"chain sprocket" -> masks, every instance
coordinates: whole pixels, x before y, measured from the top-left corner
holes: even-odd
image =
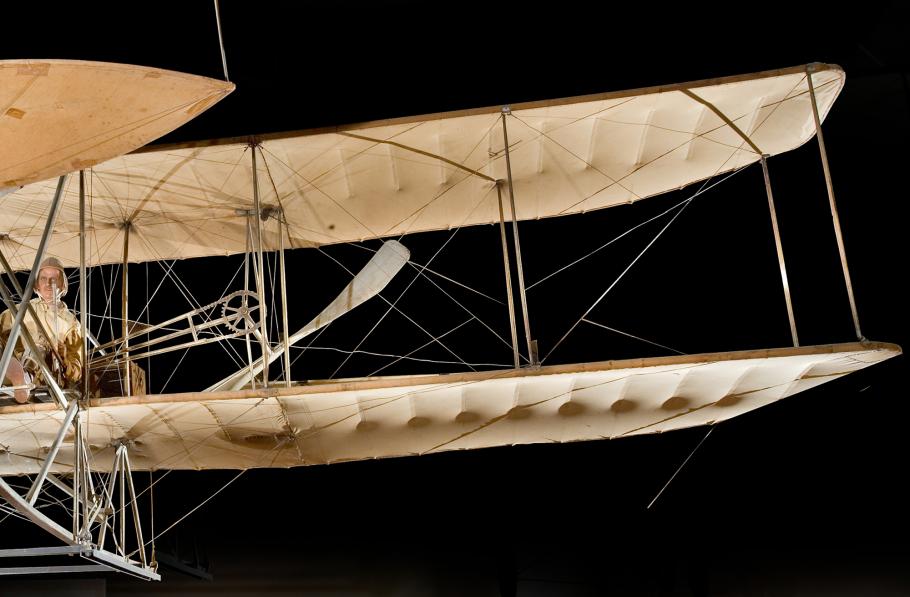
[[[253,314],[261,310],[256,293],[250,291],[243,290],[232,293],[221,300],[223,324],[229,329],[236,333],[243,334],[248,334],[258,327],[260,320],[254,319]]]

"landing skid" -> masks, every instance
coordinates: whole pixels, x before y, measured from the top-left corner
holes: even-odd
[[[0,576],[109,571],[113,570],[148,580],[160,580],[156,563],[147,561],[141,523],[126,443],[118,444],[111,472],[104,474],[92,473],[90,454],[82,432],[81,409],[78,401],[71,399],[54,441],[50,448],[40,471],[26,491],[0,477],[0,496],[14,512],[46,531],[62,542],[64,546],[0,550],[0,558],[51,557],[65,555],[76,555],[90,563],[78,565],[53,565],[0,568]],[[72,463],[68,476],[49,474],[53,464],[57,467],[67,460]],[[68,496],[63,500],[49,493],[52,487]],[[52,511],[41,507],[48,504],[63,506]]]

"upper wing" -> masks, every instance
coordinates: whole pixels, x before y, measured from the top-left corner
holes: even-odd
[[[796,148],[815,135],[805,66],[787,69],[719,79],[513,106],[506,118],[518,219],[537,219],[609,207],[664,193],[758,161],[761,153],[772,155]],[[292,246],[314,246],[499,221],[497,182],[506,178],[502,115],[499,107],[380,122],[338,129],[268,136],[257,139],[258,177],[263,204],[283,209]],[[236,139],[154,148],[110,160],[92,169],[89,265],[119,262],[123,222],[131,223],[131,262],[239,253],[245,250],[245,220],[254,200],[249,140]],[[36,184],[0,199],[0,231],[8,232],[3,247],[15,268],[29,267],[40,232],[39,223],[54,191],[51,184]],[[79,263],[76,184],[69,184],[64,210],[48,251],[69,266]],[[845,82],[840,67],[816,64],[813,77],[821,118],[827,114]],[[265,249],[277,249],[277,231],[269,226],[264,235]]]

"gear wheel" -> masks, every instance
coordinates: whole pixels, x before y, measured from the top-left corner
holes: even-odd
[[[237,291],[227,296],[222,302],[222,316],[224,320],[223,324],[232,331],[242,334],[249,334],[259,325],[258,320],[254,320],[253,316],[260,308],[257,295],[250,291]]]

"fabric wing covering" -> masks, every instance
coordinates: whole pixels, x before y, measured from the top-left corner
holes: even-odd
[[[518,217],[523,220],[560,216],[629,203],[712,178],[761,159],[759,153],[774,155],[791,150],[813,138],[815,131],[805,66],[788,69],[675,85],[512,106],[506,121]],[[258,181],[263,205],[283,209],[292,247],[308,247],[499,221],[497,182],[506,178],[501,107],[364,124],[329,130],[256,137]],[[130,261],[135,262],[239,253],[245,250],[245,218],[254,201],[250,138],[148,148],[90,168],[89,265],[120,262],[123,223],[131,223]],[[15,269],[29,268],[55,186],[51,181],[31,185],[0,198],[0,245]],[[78,183],[71,179],[49,251],[69,267],[78,265]],[[828,112],[844,84],[844,72],[834,65],[814,65],[813,82],[822,119]],[[264,247],[273,251],[279,245],[275,218],[265,225]],[[84,159],[71,167],[90,166]]]
[[[0,60],[0,196],[17,187],[95,166],[101,162],[137,149],[184,124],[220,100],[235,88],[232,83],[171,71],[131,65],[67,60]],[[28,228],[40,208],[8,198],[2,205],[1,232]],[[46,203],[49,199],[40,195],[34,198]],[[47,188],[40,184],[35,190]]]
[[[131,469],[235,469],[296,466],[516,444],[545,443],[624,437],[717,423],[901,354],[897,345],[867,342],[834,345],[681,356],[542,367],[536,370],[513,370],[429,376],[314,382],[295,387],[245,391],[162,395],[95,401],[82,417],[94,471],[110,470],[115,449],[123,442],[130,446]],[[59,429],[64,412],[51,404],[0,407],[0,475],[37,473]],[[52,470],[67,473],[73,461],[73,444],[68,434]]]

